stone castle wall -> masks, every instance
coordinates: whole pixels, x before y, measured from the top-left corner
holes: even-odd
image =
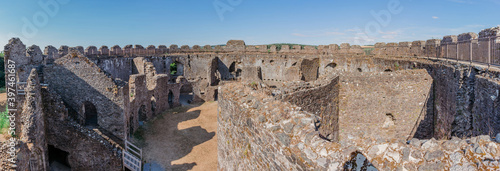
[[[32,69],[39,73],[39,82],[48,83],[48,87],[61,96],[61,101],[75,111],[64,114],[75,119],[64,123],[69,125],[57,127],[47,137],[48,143],[71,153],[77,153],[79,148],[91,148],[95,146],[104,151],[114,148],[110,139],[100,144],[88,138],[99,137],[98,133],[85,134],[87,130],[78,126],[86,123],[84,103],[89,102],[95,105],[99,114],[98,122],[103,132],[119,139],[126,138],[142,122],[164,110],[179,105],[179,92],[192,89],[196,99],[208,101],[220,99],[219,130],[219,160],[221,168],[253,168],[258,169],[281,168],[302,169],[319,168],[340,168],[356,150],[364,154],[379,168],[402,166],[412,168],[418,166],[441,169],[466,166],[454,164],[456,155],[464,157],[460,161],[479,167],[500,160],[494,157],[497,149],[483,137],[481,142],[470,139],[458,148],[464,150],[459,154],[442,145],[453,141],[439,141],[435,149],[419,146],[410,147],[403,142],[390,142],[390,149],[384,139],[357,139],[347,133],[337,132],[343,129],[356,130],[363,124],[401,126],[401,129],[393,129],[396,136],[408,135],[422,139],[448,139],[452,136],[466,137],[491,134],[500,131],[498,115],[499,72],[477,66],[391,57],[424,56],[499,64],[499,27],[484,30],[477,34],[469,33],[424,41],[389,43],[376,43],[372,56],[367,56],[361,46],[347,43],[315,46],[246,45],[242,40],[231,40],[224,46],[176,46],[154,46],[128,45],[124,47],[90,46],[86,48],[62,46],[58,49],[49,45],[43,52],[35,45],[26,48],[19,39],[13,39],[5,48],[6,60],[11,59],[17,61],[19,82],[29,82]],[[252,88],[273,87],[275,92],[265,92],[265,96],[253,97],[235,89],[230,88],[234,80],[248,81],[257,86]],[[291,86],[290,92],[299,91],[285,100],[295,104],[295,106],[266,97],[270,94],[286,94],[287,84],[303,80],[307,86]],[[117,153],[97,154],[93,151],[82,154],[100,156],[96,159],[111,162],[110,168],[118,167]],[[377,109],[375,118],[363,118],[362,114],[375,111],[356,110],[361,106],[366,105],[368,101],[383,107],[369,106],[370,110]],[[320,83],[326,78],[347,73],[358,73],[348,79],[338,78],[337,82]],[[90,166],[78,163],[92,160],[76,154],[72,159],[77,169]],[[313,102],[311,95],[316,95],[314,102],[323,101],[327,108],[308,108]],[[177,62],[180,75],[171,75],[169,65]],[[399,79],[420,79],[432,77],[419,86],[410,80],[403,81]],[[399,75],[409,69],[426,69],[414,72],[415,77]],[[76,132],[65,137],[53,135],[59,130]],[[61,145],[58,141],[75,141],[78,147]],[[372,89],[366,88],[386,80],[386,86],[376,86]],[[404,110],[400,106],[411,108],[410,113],[396,113]],[[339,143],[331,143],[315,136],[320,134],[327,139]],[[383,103],[376,99],[379,95],[387,95]],[[404,101],[393,102],[397,99],[420,102],[408,104]],[[418,127],[410,131],[410,124],[416,121]],[[22,147],[22,154],[29,154],[31,149]],[[356,141],[377,141],[352,145]],[[329,103],[339,98],[339,106]],[[440,162],[431,157],[436,153],[439,157]],[[422,114],[417,118],[410,118],[417,113]],[[385,135],[375,130],[372,134]],[[168,101],[171,91],[173,101]],[[339,146],[346,150],[337,152]],[[349,113],[355,113],[353,117],[345,115]],[[43,126],[35,124],[36,130]],[[393,108],[397,112],[385,111]],[[297,106],[305,107],[302,112]],[[19,97],[21,103],[26,97]],[[455,140],[455,144],[464,142]],[[320,149],[317,145],[328,148]],[[309,84],[316,81],[320,84]],[[85,145],[85,141],[93,142]]]
[[[404,42],[396,43],[376,43],[374,49],[372,52],[375,56],[417,56],[434,57],[477,62],[500,65],[500,26],[482,30],[479,34],[473,33],[465,33],[458,35],[454,35],[444,36],[443,39],[432,39],[425,41]]]
[[[396,170],[400,169],[413,170],[452,170],[498,168],[500,158],[500,144],[491,141],[490,136],[482,136],[465,139],[438,140],[433,139],[427,140],[411,139],[410,141],[400,140],[395,141],[370,139],[358,137],[351,137],[347,139],[341,139],[339,143],[327,141],[319,137],[314,124],[315,116],[305,111],[301,111],[299,107],[280,101],[276,101],[273,97],[266,95],[265,90],[254,90],[249,86],[233,83],[220,88],[218,123],[218,155],[219,169],[226,170],[309,170],[315,169],[324,170],[341,170],[345,168],[358,152],[366,157],[366,161],[358,159],[360,163],[370,163],[379,170]]]

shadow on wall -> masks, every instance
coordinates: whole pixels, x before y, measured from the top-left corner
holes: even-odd
[[[69,111],[77,112],[77,120],[80,124],[97,126],[111,132],[118,137],[123,137],[124,130],[123,129],[125,123],[123,121],[123,106],[119,106],[119,102],[122,98],[119,94],[119,90],[115,89],[109,89],[116,85],[103,73],[98,74],[98,69],[94,70],[94,68],[85,66],[86,61],[77,57],[69,57],[69,60],[65,61],[64,65],[56,64],[45,66],[44,70],[44,79],[48,85],[48,87],[58,93],[64,102]]]
[[[215,138],[215,132],[208,132],[200,126],[196,126],[179,130],[179,123],[195,119],[199,117],[201,111],[199,110],[188,112],[189,108],[184,108],[184,110],[174,114],[169,113],[159,119],[155,120],[150,127],[146,128],[145,132],[150,132],[145,136],[147,145],[144,149],[147,157],[148,163],[158,163],[162,165],[164,170],[189,170],[196,166],[196,162],[179,164],[172,164],[172,162],[185,157],[192,151],[194,147]],[[160,131],[154,131],[156,130],[162,130]]]
[[[431,87],[426,97],[426,101],[420,112],[419,116],[417,117],[419,118],[412,129],[411,133],[406,140],[410,140],[411,138],[424,139],[430,139],[435,136],[434,135],[435,122],[434,113],[434,89],[435,85],[436,84],[432,83]]]
[[[233,61],[230,65],[228,69],[228,67],[224,62],[219,59],[221,58],[217,58],[217,69],[221,76],[220,80],[230,80],[239,77],[239,75],[241,71],[241,69],[237,69],[236,64],[237,63]]]
[[[351,154],[351,159],[344,164],[344,170],[347,171],[378,171],[378,169],[374,167],[372,163],[360,152],[355,152]]]

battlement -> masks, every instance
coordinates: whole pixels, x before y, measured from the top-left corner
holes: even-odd
[[[430,39],[426,41],[414,41],[411,43],[400,42],[398,48],[394,49],[397,45],[394,43],[376,43],[373,55],[378,56],[411,56],[434,57],[468,61],[489,64],[500,65],[500,26],[492,28],[484,29],[478,34],[470,32],[457,35],[448,35],[443,37],[443,39]]]
[[[108,57],[110,56],[127,57],[165,56],[171,54],[183,54],[206,53],[287,53],[310,54],[341,54],[364,55],[363,48],[359,45],[351,45],[348,43],[342,43],[340,46],[336,44],[314,46],[300,45],[292,45],[294,46],[284,45],[279,46],[273,45],[246,45],[243,40],[229,40],[226,45],[218,45],[214,46],[208,45],[201,46],[199,45],[195,45],[191,47],[188,45],[183,45],[179,47],[179,45],[173,44],[167,47],[166,45],[160,45],[156,47],[155,45],[149,45],[145,48],[141,45],[127,45],[122,48],[118,45],[115,45],[110,48],[104,45],[99,48],[96,46],[89,46],[85,48],[81,46],[74,47],[81,53],[89,57]],[[44,48],[44,50],[42,54],[53,60],[63,56],[67,55],[70,47],[65,45],[60,46],[58,49],[51,45]],[[33,51],[38,51],[39,47],[32,47]]]

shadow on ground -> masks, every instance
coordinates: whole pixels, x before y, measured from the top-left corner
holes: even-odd
[[[201,111],[199,110],[190,111],[188,110],[199,106],[198,105],[191,105],[183,107],[170,110],[163,114],[163,115],[152,121],[144,129],[144,137],[145,145],[143,149],[144,151],[144,158],[148,164],[144,169],[157,170],[189,170],[196,166],[196,162],[177,164],[172,164],[172,162],[181,159],[191,153],[194,147],[210,140],[214,138],[216,132],[210,132],[198,125],[194,124],[190,127],[185,129],[178,129],[181,122],[193,120],[199,118]],[[204,156],[200,156],[201,160]],[[163,168],[159,168],[160,165]]]

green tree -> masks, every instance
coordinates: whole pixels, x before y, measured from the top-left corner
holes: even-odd
[[[171,73],[169,74],[174,75],[177,73],[177,64],[178,63],[174,62],[170,64],[170,69]]]

